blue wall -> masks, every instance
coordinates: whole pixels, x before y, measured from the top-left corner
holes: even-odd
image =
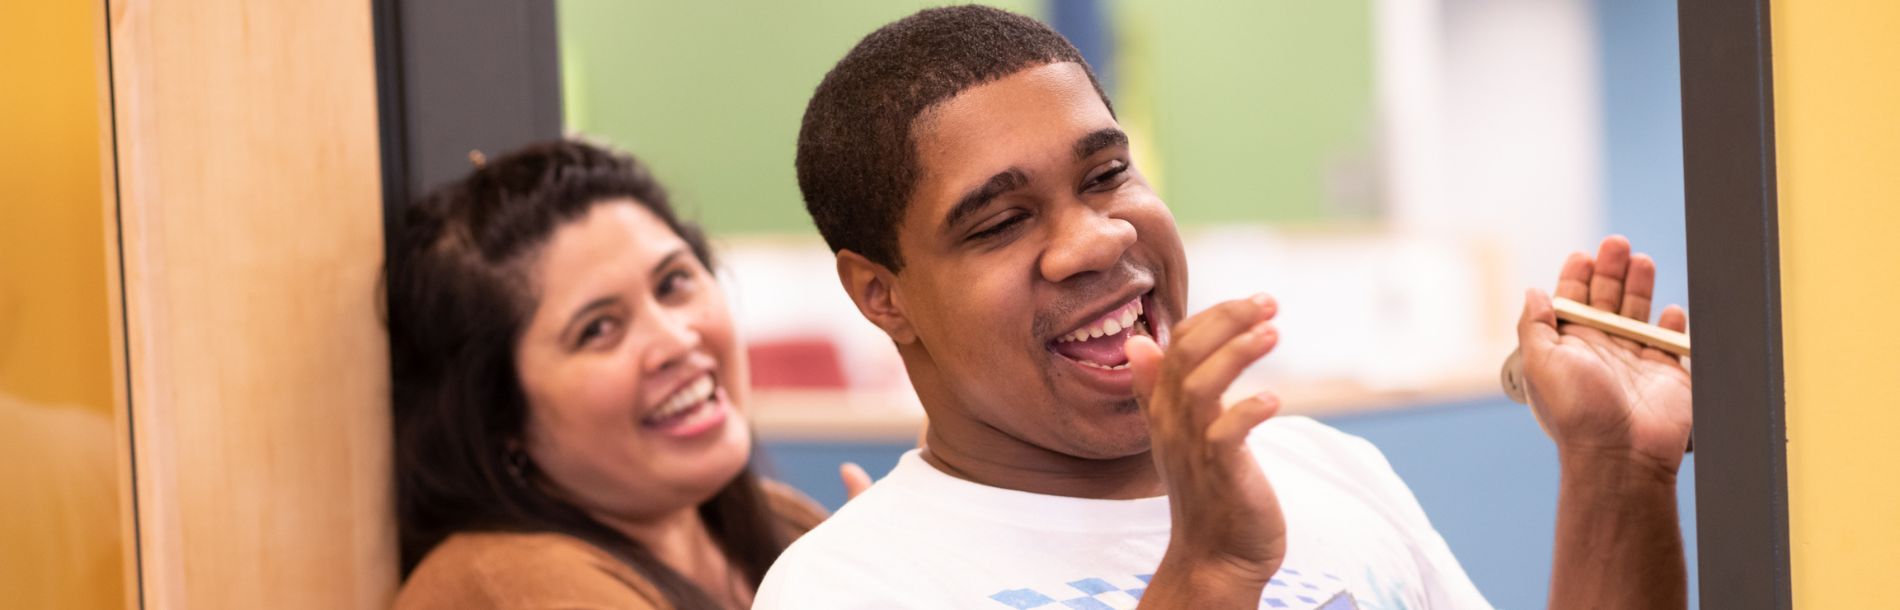
[[[1598,0],[1596,12],[1600,31],[1599,59],[1602,77],[1602,108],[1604,117],[1607,227],[1629,237],[1639,250],[1652,254],[1659,266],[1656,304],[1687,304],[1686,259],[1680,87],[1676,8],[1674,1],[1628,0]]]
[[[1409,486],[1480,590],[1499,608],[1544,607],[1549,583],[1558,483],[1556,452],[1526,408],[1499,397],[1494,399],[1435,405],[1325,420],[1331,425],[1367,439],[1379,447]],[[1685,463],[1677,494],[1688,541],[1693,534],[1693,458]]]
[[[1597,0],[1595,13],[1598,25],[1604,118],[1607,228],[1628,236],[1639,250],[1652,254],[1658,265],[1657,310],[1670,303],[1688,306],[1686,238],[1677,7],[1674,0]],[[1699,588],[1696,580],[1695,511],[1693,492],[1693,462],[1684,463],[1679,497],[1690,578],[1690,608],[1699,607]]]

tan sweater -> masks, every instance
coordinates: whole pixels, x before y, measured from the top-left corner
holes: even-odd
[[[468,609],[547,609],[671,609],[655,586],[637,572],[596,547],[573,537],[551,533],[464,532],[453,535],[428,553],[400,589],[393,607],[399,610]],[[785,527],[802,535],[826,516],[824,510],[796,490],[777,482],[764,482],[771,509]]]

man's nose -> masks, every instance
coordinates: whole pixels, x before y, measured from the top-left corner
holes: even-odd
[[[1061,282],[1080,275],[1111,269],[1136,242],[1137,232],[1130,222],[1093,207],[1077,203],[1057,217],[1052,241],[1049,248],[1041,259],[1041,273],[1049,282]]]

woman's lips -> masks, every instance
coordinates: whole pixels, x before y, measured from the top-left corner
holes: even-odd
[[[676,438],[690,438],[706,433],[723,425],[731,412],[729,395],[713,381],[713,375],[709,374],[681,389],[655,412],[639,421],[642,427]]]

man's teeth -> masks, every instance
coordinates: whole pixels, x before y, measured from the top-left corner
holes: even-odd
[[[655,420],[664,419],[677,415],[713,397],[716,387],[712,377],[709,373],[685,387],[667,399],[662,405],[650,418]]]
[[[1090,326],[1075,331],[1057,339],[1057,343],[1081,341],[1118,334],[1124,330],[1133,327],[1144,312],[1142,302],[1138,299],[1129,306],[1125,306],[1115,315],[1110,315]]]

